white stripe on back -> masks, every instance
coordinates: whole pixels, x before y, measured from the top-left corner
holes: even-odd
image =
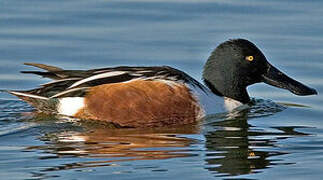
[[[49,98],[56,98],[62,95],[72,92],[81,90],[89,88],[87,87],[82,87],[80,88],[75,88],[66,90],[52,96]]]
[[[126,74],[126,72],[122,71],[112,71],[114,72],[110,72],[94,75],[89,77],[76,82],[69,87],[70,88],[72,88],[80,85],[87,82],[99,79],[110,77],[116,76],[124,74]]]
[[[65,78],[67,79],[62,79],[48,82],[43,84],[40,84],[40,86],[44,86],[56,83],[65,81],[78,80],[82,78]]]
[[[18,96],[23,96],[32,98],[39,99],[48,100],[48,98],[46,97],[35,95],[26,93],[11,91],[9,91],[10,93]]]

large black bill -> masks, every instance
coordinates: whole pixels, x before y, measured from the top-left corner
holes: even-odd
[[[305,96],[308,95],[312,95],[317,94],[317,91],[316,90],[305,85],[289,77],[280,71],[276,68],[269,64],[268,63],[268,68],[266,72],[262,75],[263,81],[264,82],[273,86],[286,89],[297,95]]]

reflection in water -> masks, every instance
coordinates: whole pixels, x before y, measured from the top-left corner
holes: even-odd
[[[212,122],[208,124],[208,129],[205,133],[206,142],[205,144],[207,151],[205,160],[207,170],[216,172],[216,176],[233,176],[260,172],[260,170],[279,164],[287,164],[289,163],[277,162],[270,157],[286,154],[286,152],[282,152],[275,148],[275,144],[277,140],[306,134],[295,131],[295,127],[272,127],[267,129],[263,129],[249,125],[247,120],[251,118],[269,116],[286,108],[271,101],[259,99],[253,99],[252,103],[253,105],[248,109],[218,116],[208,117],[205,122]]]
[[[293,135],[304,135],[304,134],[296,132],[293,127],[276,128],[280,130],[284,132],[261,132],[255,127],[249,127],[245,118],[241,118],[222,122],[214,123],[213,126],[218,128],[218,130],[205,133],[206,141],[206,147],[208,151],[206,155],[207,169],[216,172],[216,176],[238,175],[255,173],[262,169],[279,164],[281,165],[285,163],[274,162],[273,158],[269,158],[269,157],[287,154],[284,152],[280,152],[279,149],[275,149],[275,142],[280,138],[287,138]]]
[[[80,157],[84,157],[96,159],[101,159],[96,161],[89,161],[77,163],[67,164],[57,167],[49,168],[45,171],[79,168],[105,166],[115,165],[115,163],[125,161],[148,160],[166,159],[171,158],[185,157],[195,155],[189,151],[189,145],[195,141],[184,137],[179,137],[179,135],[190,134],[198,134],[196,126],[187,126],[179,128],[139,129],[118,129],[104,125],[92,124],[82,122],[83,132],[77,131],[66,131],[66,127],[61,131],[48,133],[40,138],[48,144],[44,146],[33,146],[28,148],[28,150],[37,149],[41,149],[52,154],[41,159],[71,157],[71,156]]]
[[[109,166],[115,166],[122,162],[127,162],[141,160],[154,160],[174,158],[183,158],[205,154],[204,158],[205,164],[204,168],[215,174],[215,176],[233,176],[260,172],[263,169],[277,165],[288,164],[279,161],[278,155],[287,154],[276,147],[276,140],[305,135],[294,130],[300,127],[271,127],[267,128],[251,126],[246,120],[256,117],[267,116],[284,109],[285,108],[269,101],[255,100],[253,107],[237,112],[207,117],[202,125],[191,125],[175,128],[141,129],[120,129],[100,124],[76,121],[72,123],[60,118],[53,121],[53,117],[43,116],[39,119],[33,121],[44,122],[44,118],[49,119],[57,125],[55,128],[51,127],[46,129],[44,134],[40,139],[45,142],[45,145],[28,147],[25,151],[41,150],[47,153],[47,156],[43,156],[39,159],[64,158],[75,158],[73,163],[57,165],[44,169],[44,171],[51,171],[81,168]],[[193,137],[203,134],[205,140],[198,140]],[[201,146],[192,146],[197,144],[204,146],[205,150],[201,151]]]

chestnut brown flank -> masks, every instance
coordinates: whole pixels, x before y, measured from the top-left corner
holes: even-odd
[[[84,119],[90,119],[106,121],[129,127],[160,126],[179,124],[185,124],[192,123],[196,121],[201,109],[187,87],[181,84],[170,85],[160,81],[138,80],[126,83],[118,83],[101,85],[93,87],[85,97],[85,107],[74,116]]]

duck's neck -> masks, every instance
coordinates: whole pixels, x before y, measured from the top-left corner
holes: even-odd
[[[204,79],[204,82],[209,89],[215,94],[219,96],[222,96],[230,98],[238,101],[244,104],[250,102],[250,98],[247,92],[246,87],[242,86],[236,85],[233,83],[228,82],[224,83],[216,84],[206,79]]]

